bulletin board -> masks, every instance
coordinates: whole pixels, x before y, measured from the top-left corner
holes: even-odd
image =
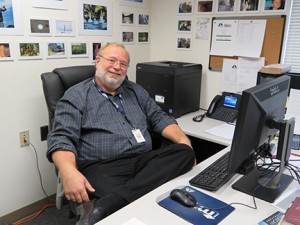
[[[266,19],[266,27],[261,54],[261,57],[265,57],[265,65],[271,64],[275,64],[280,63],[281,53],[282,46],[283,42],[286,15],[281,15],[279,16],[267,16],[247,17],[239,18],[235,17],[217,18],[212,19],[223,19],[238,20],[245,19],[249,20],[262,19]],[[239,58],[235,56],[234,57],[215,55],[210,55],[209,62],[209,69],[212,70],[221,71],[223,66],[223,59],[227,58],[231,59],[235,59]],[[213,22],[212,20],[212,24],[214,24]]]

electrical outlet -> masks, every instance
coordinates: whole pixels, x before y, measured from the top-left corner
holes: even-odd
[[[20,147],[28,146],[30,143],[29,134],[29,130],[27,130],[19,132],[19,137]]]

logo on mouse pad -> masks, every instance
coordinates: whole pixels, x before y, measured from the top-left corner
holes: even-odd
[[[197,203],[193,208],[198,211],[202,213],[204,217],[206,217],[208,219],[215,220],[216,218],[219,214],[218,212],[206,207],[207,206],[201,205],[197,200]],[[185,191],[191,193],[192,195],[195,191],[195,190],[189,187],[185,187]]]

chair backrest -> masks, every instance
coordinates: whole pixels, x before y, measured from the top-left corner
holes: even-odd
[[[95,73],[95,65],[84,65],[82,66],[74,66],[59,68],[54,69],[52,72],[46,72],[41,74],[41,77],[43,86],[43,90],[48,110],[49,118],[49,130],[52,129],[54,114],[57,102],[62,98],[66,90],[72,86],[86,79],[93,77]]]

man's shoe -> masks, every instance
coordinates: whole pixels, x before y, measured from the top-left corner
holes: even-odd
[[[76,208],[77,213],[80,217],[76,224],[77,225],[93,225],[89,223],[90,214],[91,215],[95,207],[94,208],[94,204],[95,200],[91,200],[91,201],[84,203],[80,205]]]
[[[80,218],[76,225],[92,225],[98,222],[116,211],[120,209],[128,204],[128,202],[118,195],[114,194],[115,193],[110,193],[99,199],[90,201],[81,205],[77,207],[77,212],[80,216]]]

